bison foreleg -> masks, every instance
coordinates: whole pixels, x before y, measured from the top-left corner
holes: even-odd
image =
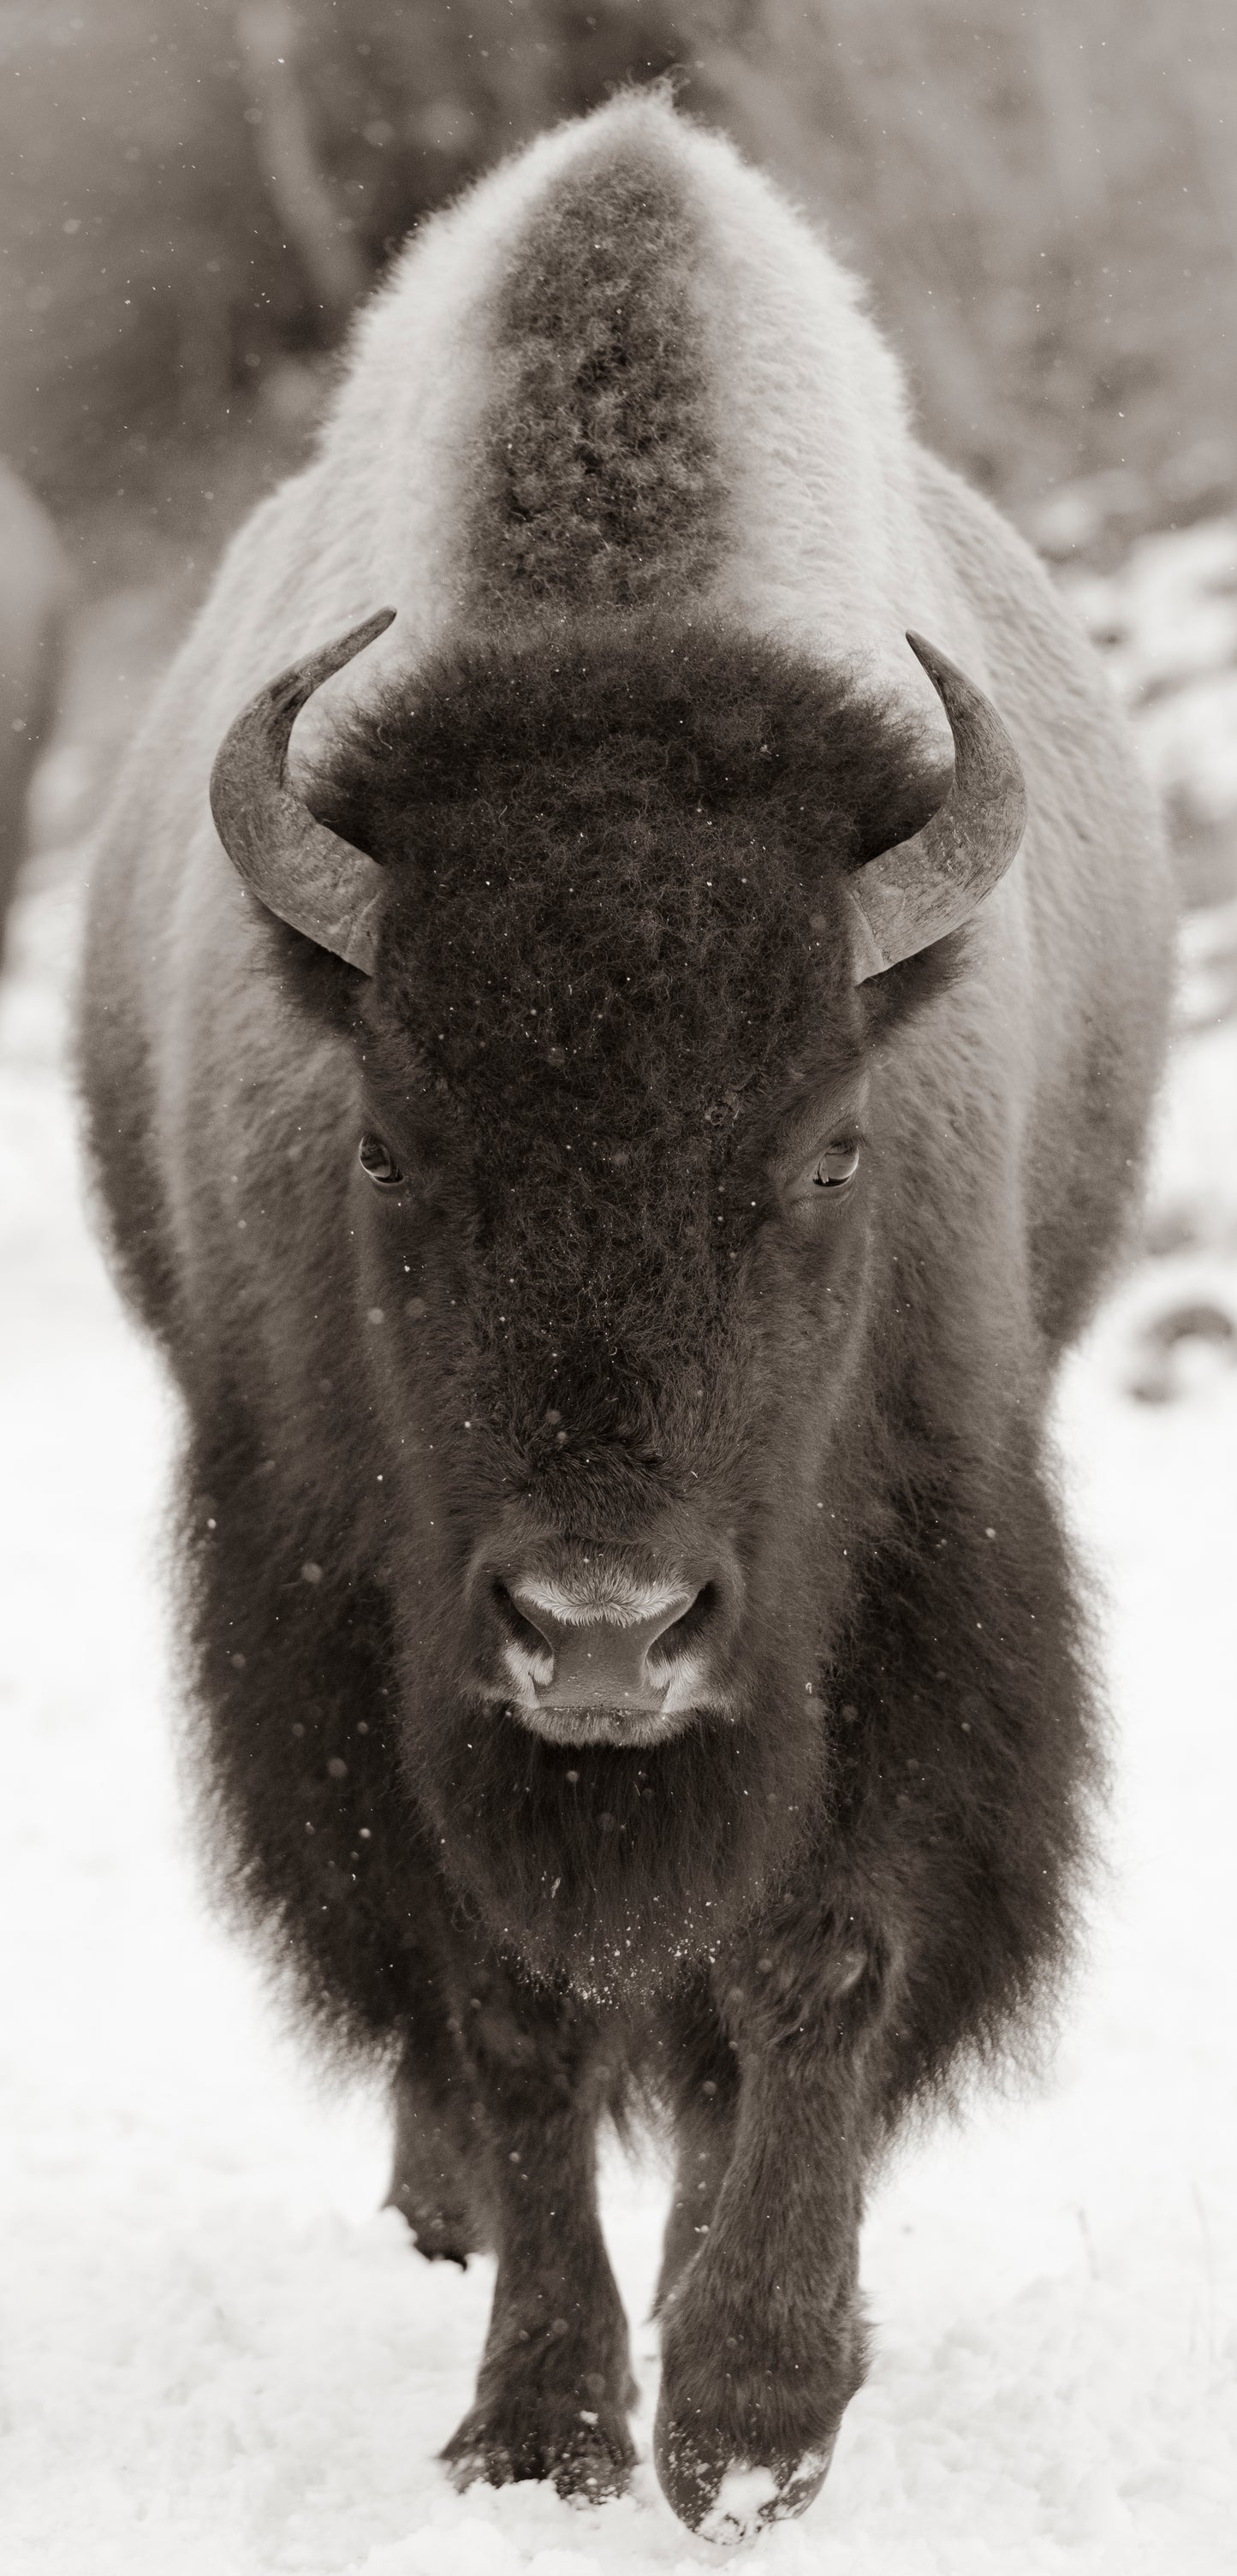
[[[710,2232],[715,2205],[734,2152],[739,2091],[737,2043],[726,2034],[710,1995],[693,1988],[663,2024],[659,2083],[673,2122],[675,2149],[675,2188],[665,2234],[653,2315],[660,2317],[687,2267],[701,2251]]]
[[[386,2205],[397,2208],[409,2224],[419,2251],[429,2260],[452,2260],[464,2267],[470,2254],[490,2248],[492,2238],[485,2167],[485,2144],[479,2134],[480,2111],[460,2049],[447,2056],[448,2033],[433,2055],[410,2043],[394,2085],[395,2133],[393,2165]]]
[[[596,2026],[580,2008],[528,1988],[493,1964],[474,1972],[472,1994],[460,1997],[464,2040],[489,2142],[492,2222],[499,2263],[492,2314],[474,2405],[443,2452],[457,2484],[549,2478],[563,2495],[597,2497],[622,2491],[634,2457],[626,2416],[633,2399],[626,2320],[601,2237],[596,2197],[595,2134],[608,2080]]]
[[[713,2538],[733,2540],[806,2507],[825,2478],[842,2414],[865,2374],[865,2331],[858,2293],[858,2249],[872,2040],[884,2016],[884,1972],[862,1943],[807,1915],[764,1932],[763,1945],[733,1965],[723,2008],[737,2042],[740,2076],[733,2149],[702,2245],[664,2303],[662,2384],[655,2433],[656,2464],[663,2491],[683,2522]]]

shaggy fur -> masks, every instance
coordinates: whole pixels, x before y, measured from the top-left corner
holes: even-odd
[[[764,1552],[787,1538],[765,1490],[772,1423],[789,1413],[772,1450],[806,1500],[799,1549],[819,1553],[808,1445],[821,1438],[794,1369],[798,1335],[827,1343],[821,1246],[786,1319],[784,1351],[757,1349],[751,1280],[773,1205],[767,1150],[784,1114],[862,1058],[866,1015],[854,992],[837,878],[883,832],[935,801],[912,728],[773,647],[646,618],[626,627],[573,625],[570,642],[459,652],[424,674],[416,705],[380,700],[338,756],[325,806],[393,872],[380,971],[366,1006],[366,1062],[377,1118],[405,1169],[468,1234],[449,1337],[438,1298],[416,1322],[418,1371],[432,1338],[443,1432],[432,1469],[446,1524],[475,1536],[515,1491],[555,1530],[639,1543],[666,1512],[712,1497],[710,1523],[738,1531],[750,1589],[777,1591],[778,1618],[754,1623],[735,1726],[630,1758],[594,1753],[582,1785],[570,1754],[479,1716],[417,1612],[404,1638],[408,1760],[415,1791],[442,1832],[447,1863],[493,1929],[540,1969],[598,1994],[664,1979],[668,1962],[709,1950],[794,1847],[793,1824],[821,1803],[829,1751],[807,1686],[817,1662],[821,1605],[838,1580],[823,1570],[801,1618]],[[450,1405],[472,1430],[457,1492],[448,1466]],[[411,1268],[427,1256],[423,1215],[400,1238]],[[445,1565],[448,1599],[465,1567]]]
[[[656,151],[643,157],[620,145],[563,175],[513,249],[493,327],[493,395],[484,428],[468,550],[478,609],[602,606],[624,609],[696,586],[717,563],[725,495],[713,431],[712,387],[691,287],[699,256],[683,181]]]
[[[180,1550],[197,1769],[220,1884],[327,2043],[387,2058],[398,2116],[393,2194],[427,2255],[498,2249],[498,2289],[475,2405],[447,2450],[458,2480],[537,2475],[591,2496],[621,2488],[630,2467],[628,2336],[597,2224],[593,2142],[602,2107],[654,2099],[676,2135],[678,2181],[663,2263],[658,2472],[675,2510],[696,2527],[736,2463],[772,2469],[771,2516],[800,2510],[818,2487],[866,2355],[856,2256],[865,2179],[899,2121],[1035,2031],[1064,1969],[1098,1750],[1084,1639],[1043,1440],[1053,1368],[1119,1242],[1157,1064],[1167,970],[1162,861],[1143,787],[1086,650],[1018,540],[910,443],[895,371],[831,258],[735,157],[654,102],[631,100],[536,146],[427,232],[364,322],[318,464],[271,503],[233,554],[123,780],[96,869],[82,1022],[93,1144],[125,1280],[175,1368],[189,1422]],[[726,1561],[742,1596],[711,1703],[654,1746],[547,1744],[494,1695],[490,1568],[570,1568],[600,1551],[643,1580]],[[388,872],[376,974],[367,984],[243,896],[204,819],[209,757],[246,691],[387,595],[402,615],[294,751],[318,810]],[[900,638],[915,623],[991,688],[1024,759],[1032,816],[1024,857],[967,933],[859,988],[852,982],[846,872],[922,823],[944,789],[940,746]],[[860,1147],[851,1188],[815,1193],[814,1163],[832,1143]],[[403,1179],[379,1194],[356,1160],[362,1134],[378,1135]]]

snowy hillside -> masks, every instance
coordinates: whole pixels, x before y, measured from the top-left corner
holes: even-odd
[[[201,1913],[171,1777],[169,1651],[155,1578],[172,1421],[154,1366],[120,1314],[81,1215],[61,1040],[76,901],[71,861],[51,856],[19,906],[0,1009],[0,1581],[0,1697],[5,2005],[0,2031],[0,2147],[5,2249],[0,2261],[0,2561],[11,2576],[509,2576],[677,2576],[716,2557],[672,2520],[648,2466],[656,2338],[637,2328],[642,2466],[625,2502],[577,2512],[537,2487],[455,2496],[434,2458],[467,2402],[485,2323],[492,2267],[427,2267],[382,2201],[387,2137],[380,2103],[325,2099],[269,2015],[248,1965]],[[1074,1522],[1104,1587],[1119,1776],[1089,1964],[1049,2074],[1020,2098],[978,2103],[966,2128],[909,2144],[872,2207],[864,2268],[878,2335],[872,2379],[849,2411],[825,2493],[806,2519],[758,2544],[769,2576],[1217,2576],[1230,2560],[1237,2481],[1237,2052],[1233,1819],[1237,1805],[1237,987],[1234,926],[1220,906],[1191,916],[1184,1011],[1158,1151],[1148,1257],[1111,1305],[1063,1390],[1061,1429]],[[665,2183],[614,2162],[606,2221],[633,2320],[647,2315]]]

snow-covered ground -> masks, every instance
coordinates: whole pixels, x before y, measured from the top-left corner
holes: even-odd
[[[1065,582],[1096,641],[1107,650],[1113,679],[1137,722],[1146,754],[1166,796],[1210,817],[1230,816],[1237,808],[1237,516],[1223,516],[1141,537],[1114,574],[1071,573]]]
[[[1136,726],[1143,755],[1170,812],[1186,899],[1206,905],[1237,897],[1237,512],[1143,534],[1105,574],[1063,562],[1059,578],[1106,658],[1112,679]],[[1067,541],[1071,495],[1063,493],[1049,510],[1067,514],[1059,533]]]
[[[455,2496],[434,2457],[469,2399],[492,2270],[426,2266],[382,2201],[387,2140],[380,2102],[325,2097],[273,2020],[248,1965],[203,1915],[179,1819],[170,1755],[172,1690],[156,1573],[172,1420],[155,1368],[120,1313],[82,1218],[62,1054],[63,992],[76,904],[71,866],[48,866],[19,906],[0,1012],[0,1750],[4,2005],[0,2023],[0,2564],[18,2576],[605,2576],[679,2576],[717,2554],[682,2531],[660,2499],[648,2460],[656,2338],[639,2326],[642,2464],[628,2500],[578,2512],[536,2486]],[[769,2576],[1214,2575],[1233,2564],[1237,2471],[1237,2016],[1232,2007],[1237,1819],[1237,1375],[1221,1327],[1237,1313],[1237,1022],[1208,1029],[1225,932],[1192,928],[1195,1034],[1176,1056],[1156,1199],[1164,1251],[1121,1293],[1068,1378],[1061,1424],[1075,1524],[1105,1588],[1120,1775],[1090,1956],[1052,2069],[1038,2090],[977,2104],[966,2127],[909,2144],[875,2201],[866,2236],[866,2279],[879,2334],[872,2378],[848,2413],[824,2495],[806,2518],[757,2544]],[[607,2225],[633,2319],[647,2315],[665,2181],[614,2161],[607,2187]],[[1221,1324],[1156,1343],[1156,1321],[1193,1308]]]

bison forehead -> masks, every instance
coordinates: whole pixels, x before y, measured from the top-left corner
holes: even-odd
[[[820,1052],[854,1055],[862,1039],[840,880],[880,810],[904,796],[907,746],[882,710],[857,700],[844,682],[750,639],[648,618],[454,648],[407,690],[358,720],[316,805],[390,871],[371,1006],[391,1093],[418,1093],[465,1153],[477,1202],[479,1283],[518,1280],[524,1340],[561,1349],[568,1331],[643,1353],[646,1376],[670,1370],[684,1319],[715,1315],[752,1196],[727,1185],[789,1073]]]
[[[660,1448],[685,1375],[715,1377],[731,1340],[737,1255],[756,1221],[746,1145],[793,1060],[807,1050],[828,1006],[825,946],[794,883],[756,880],[748,830],[735,818],[698,816],[674,833],[615,809],[593,833],[545,833],[530,861],[501,833],[480,847],[462,809],[454,854],[433,834],[434,856],[394,910],[380,980],[391,1044],[415,1047],[422,1080],[466,1152],[477,1216],[471,1259],[489,1418],[526,1441],[551,1400],[576,1429]]]
[[[895,810],[904,794],[907,746],[882,710],[856,700],[843,681],[750,639],[644,618],[455,649],[422,676],[413,702],[391,695],[355,727],[318,802],[336,827],[384,862],[392,875],[377,982],[390,1025],[403,1027],[457,1097],[537,1123],[606,1118],[635,1140],[670,1120],[709,1130],[730,1095],[768,1080],[833,1019],[849,1044],[855,1012],[839,879],[870,833],[873,808]]]
[[[460,818],[458,863],[453,865],[438,838],[434,864],[397,909],[384,982],[432,1072],[484,1127],[499,1118],[558,1132],[602,1119],[607,1132],[634,1148],[656,1126],[708,1134],[735,1098],[770,1079],[805,1042],[823,1007],[820,940],[797,889],[759,879],[760,852],[733,819],[697,817],[690,829],[614,806],[589,829],[550,828],[527,859],[487,814]]]
[[[750,833],[738,818],[695,815],[675,828],[617,799],[590,829],[543,826],[535,848],[456,809],[453,834],[433,833],[433,857],[395,910],[382,986],[393,1040],[414,1048],[422,1079],[467,1152],[480,1220],[478,1255],[523,1283],[523,1312],[587,1334],[603,1327],[648,1350],[664,1338],[667,1312],[710,1312],[741,1214],[727,1174],[760,1106],[821,1022],[821,945],[796,886],[757,879]]]

